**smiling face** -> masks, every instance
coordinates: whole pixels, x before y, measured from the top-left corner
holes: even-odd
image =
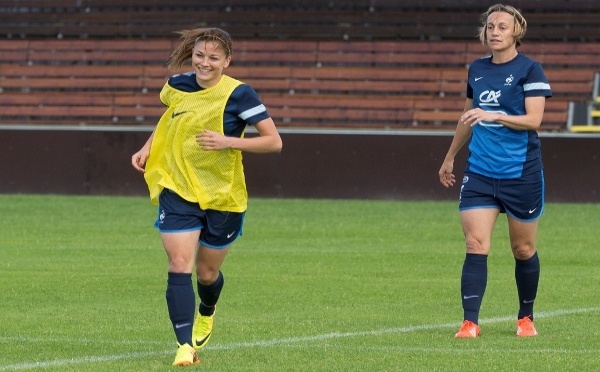
[[[204,88],[208,88],[217,84],[220,80],[223,74],[223,70],[229,65],[231,58],[226,52],[222,45],[216,41],[199,40],[196,44],[192,52],[192,65],[196,75],[196,79],[199,85]]]
[[[516,49],[516,41],[514,33],[515,31],[515,21],[513,16],[505,12],[494,12],[488,16],[485,30],[487,46],[494,52],[501,52],[510,50],[512,48]]]

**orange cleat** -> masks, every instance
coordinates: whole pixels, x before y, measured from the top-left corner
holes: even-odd
[[[455,335],[455,338],[475,338],[479,336],[480,334],[480,329],[478,325],[470,321],[466,320],[462,323],[462,324],[459,330]]]
[[[535,336],[538,334],[536,330],[533,322],[530,317],[531,316],[527,316],[522,318],[517,321],[517,336],[522,337],[530,337]]]

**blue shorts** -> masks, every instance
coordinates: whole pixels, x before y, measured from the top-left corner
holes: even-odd
[[[459,211],[480,208],[494,208],[499,209],[501,213],[505,213],[517,220],[527,222],[535,221],[541,217],[544,209],[544,182],[543,171],[537,172],[529,175],[514,179],[497,179],[466,171],[464,175],[463,182],[461,187],[459,203]]]
[[[164,189],[159,196],[159,200],[158,217],[154,225],[161,233],[181,232],[197,230],[201,230],[200,237],[200,241],[203,245],[211,248],[220,249],[224,248],[230,245],[236,238],[242,234],[242,228],[245,212],[240,213],[212,210],[202,210],[198,203],[190,202],[182,198],[174,192],[168,189]]]

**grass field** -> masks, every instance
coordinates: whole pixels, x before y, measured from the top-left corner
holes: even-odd
[[[233,246],[223,268],[226,280],[210,345],[200,353],[201,365],[195,369],[207,371],[458,371],[462,370],[505,371],[593,371],[600,366],[600,313],[598,228],[599,204],[548,204],[541,222],[538,243],[542,268],[536,311],[536,323],[540,336],[523,340],[514,336],[517,305],[513,262],[508,245],[505,217],[499,219],[489,263],[489,282],[481,314],[482,336],[474,340],[458,340],[453,337],[462,319],[459,290],[464,249],[455,202],[430,202],[251,199],[243,235]],[[168,371],[176,348],[165,304],[166,258],[153,224],[156,211],[146,198],[0,195],[0,290],[2,295],[0,325],[0,371],[40,370],[49,371]]]

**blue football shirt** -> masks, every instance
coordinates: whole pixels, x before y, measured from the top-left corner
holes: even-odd
[[[552,97],[551,89],[542,67],[539,63],[520,53],[513,60],[502,64],[493,64],[489,56],[474,61],[469,68],[468,76],[467,97],[473,100],[473,107],[509,115],[526,115],[525,98],[538,96]],[[493,178],[504,179],[516,178],[542,170],[542,166],[540,142],[536,130],[514,130],[500,123],[483,121],[473,127],[472,133],[469,143],[469,153],[467,170]]]

